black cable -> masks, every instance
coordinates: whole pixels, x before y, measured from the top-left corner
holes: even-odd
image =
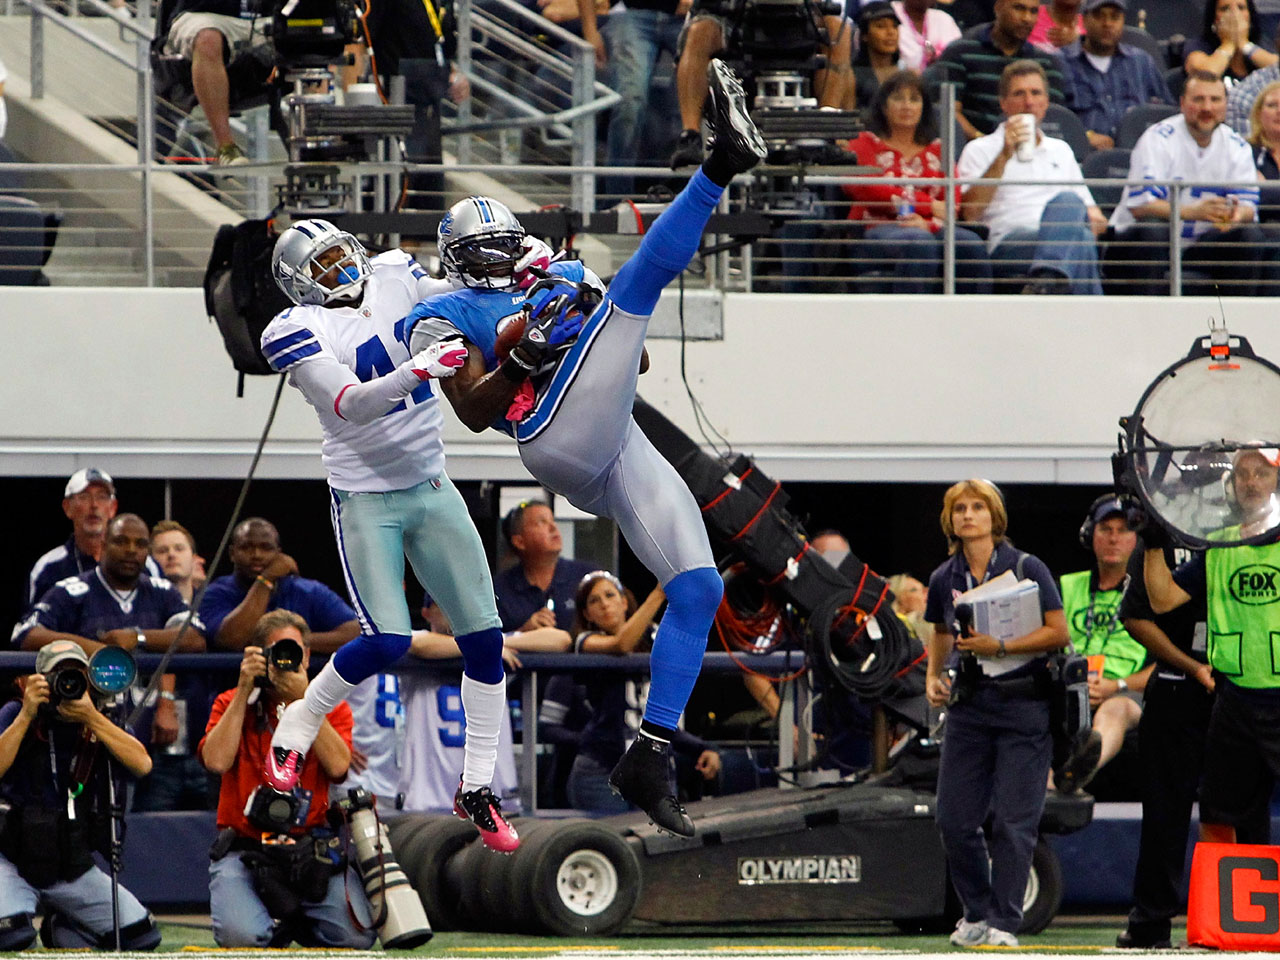
[[[832,633],[838,615],[853,598],[836,590],[810,612],[808,636],[812,644],[811,657],[814,665],[821,673],[860,698],[868,701],[880,699],[898,678],[898,673],[907,665],[911,652],[911,638],[904,623],[890,610],[884,609],[876,613],[874,619],[881,633],[880,639],[873,638],[865,626],[853,631],[844,651],[837,653],[832,646]]]
[[[684,274],[682,270],[678,279],[678,312],[680,331],[680,368],[681,378],[693,410],[696,424],[704,440],[721,458],[730,458],[733,453],[732,444],[717,430],[693,391],[687,375],[686,349],[687,343],[684,310]],[[724,451],[708,434],[708,428],[724,446]]]
[[[220,543],[208,568],[211,573],[216,570],[228,545],[244,504],[277,412],[285,381],[285,374],[278,377],[275,394],[259,440],[236,502]],[[195,616],[205,592],[212,581],[211,576],[201,586],[192,597],[186,617],[182,623],[177,634],[164,653],[141,697],[126,721],[126,726],[131,727],[138,722],[159,682],[171,658]]]

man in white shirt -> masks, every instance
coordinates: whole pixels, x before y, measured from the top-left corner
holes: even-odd
[[[1114,244],[1109,254],[1108,277],[1123,283],[1122,293],[1159,295],[1168,292],[1170,189],[1158,181],[1185,180],[1194,184],[1178,191],[1179,212],[1182,223],[1180,238],[1183,265],[1203,277],[1184,281],[1184,294],[1255,296],[1266,248],[1262,229],[1256,224],[1259,193],[1252,151],[1247,143],[1226,124],[1227,95],[1222,79],[1207,71],[1190,72],[1180,102],[1181,114],[1151,126],[1139,139],[1131,154],[1129,180],[1154,182],[1132,184],[1110,219],[1122,244]]]
[[[892,7],[901,25],[898,48],[899,58],[898,63],[901,68],[921,72],[936,60],[950,42],[961,37],[961,31],[949,13],[935,8],[933,0],[892,0]]]
[[[962,185],[963,219],[988,225],[993,277],[1007,292],[1010,281],[1028,277],[1022,293],[1101,295],[1095,238],[1106,228],[1106,221],[1083,182],[1083,175],[1068,143],[1045,135],[1040,128],[1050,101],[1045,69],[1035,60],[1017,60],[1006,66],[1000,77],[999,100],[1005,119],[992,133],[969,142],[960,156],[956,173],[961,178],[1002,180],[1001,185]],[[1009,118],[1028,114],[1035,118],[1034,131],[1021,121],[1011,123]],[[1049,181],[1049,185],[1035,185],[1036,181]],[[1032,136],[1035,147],[1027,149]]]

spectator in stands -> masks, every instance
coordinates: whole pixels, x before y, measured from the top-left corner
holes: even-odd
[[[582,577],[593,569],[590,564],[561,556],[563,541],[550,506],[543,501],[527,501],[519,504],[507,513],[502,524],[504,536],[520,561],[493,577],[503,632],[519,632],[552,626],[568,631],[574,623],[576,589]]]
[[[1173,100],[1162,72],[1148,52],[1137,47],[1121,43],[1128,0],[1083,0],[1085,38],[1080,48],[1064,53],[1064,69],[1071,78],[1075,98],[1073,109],[1084,125],[1089,144],[1097,150],[1113,148],[1121,118],[1131,107],[1146,103],[1172,104]]]
[[[182,524],[172,520],[163,520],[156,523],[151,529],[151,555],[160,568],[161,573],[178,591],[186,603],[190,604],[195,592],[206,580],[203,557],[198,555],[193,535]]]
[[[1184,188],[1179,192],[1183,267],[1201,268],[1212,275],[1205,280],[1184,282],[1184,288],[1212,296],[1216,288],[1224,295],[1252,296],[1256,291],[1265,252],[1262,232],[1256,223],[1259,194],[1256,184],[1257,174],[1249,144],[1224,124],[1227,97],[1223,81],[1213,73],[1197,70],[1189,75],[1181,100],[1181,114],[1154,125],[1140,137],[1131,155],[1129,177],[1131,181],[1167,181],[1222,182],[1228,186]],[[1154,295],[1164,291],[1171,210],[1167,185],[1132,185],[1110,219],[1125,245],[1113,244],[1111,256],[1118,262],[1108,275],[1134,283],[1124,293],[1144,292],[1142,284]]]
[[[1095,671],[1091,663],[1089,678],[1090,701],[1093,711],[1093,726],[1088,743],[1068,758],[1056,781],[1060,790],[1070,792],[1087,784],[1101,767],[1107,764],[1120,751],[1127,733],[1138,726],[1142,712],[1140,700],[1155,666],[1146,666],[1147,650],[1126,631],[1119,617],[1119,609],[1128,584],[1127,568],[1138,538],[1128,525],[1125,505],[1113,494],[1106,494],[1093,501],[1079,532],[1080,542],[1092,551],[1095,561],[1093,568],[1064,575],[1060,581],[1063,605],[1071,640],[1077,655],[1103,658],[1101,671]]]
[[[993,21],[995,0],[937,0],[941,5],[945,7],[962,31]]]
[[[598,28],[594,0],[578,0],[584,38],[595,47],[597,69],[607,69],[611,87],[623,98],[611,111],[607,132],[605,163],[611,166],[634,166],[639,161],[656,66],[665,51],[674,58],[684,18],[693,0],[633,0],[610,11]],[[604,191],[610,194],[630,194],[634,189],[631,178],[609,178]]]
[[[1243,80],[1232,84],[1228,91],[1227,120],[1228,125],[1243,137],[1250,138],[1250,117],[1254,106],[1261,91],[1267,86],[1280,80],[1280,62],[1255,70]],[[1280,39],[1280,30],[1275,37]]]
[[[206,809],[210,796],[208,774],[193,752],[207,721],[210,699],[206,678],[195,670],[180,674],[167,673],[160,679],[151,732],[150,749],[153,761],[152,774],[140,783],[134,795],[134,810],[165,810]],[[151,555],[186,604],[190,606],[195,590],[204,579],[203,561],[195,552],[195,539],[185,527],[173,520],[161,520],[153,526],[151,532]]]
[[[201,604],[200,614],[208,629],[212,647],[240,651],[249,640],[256,624],[264,613],[277,609],[290,610],[302,616],[311,631],[308,645],[319,653],[331,653],[360,633],[355,613],[343,599],[323,583],[300,576],[296,561],[281,550],[278,532],[272,523],[262,518],[250,518],[237,525],[231,540],[230,555],[234,573],[209,582]]]
[[[1101,293],[1095,237],[1105,229],[1106,221],[1083,181],[1083,175],[1067,142],[1043,135],[1040,125],[1050,104],[1046,76],[1038,60],[1017,60],[1005,67],[999,80],[999,104],[1006,119],[992,133],[966,145],[957,164],[957,175],[964,178],[985,178],[1005,181],[1001,186],[973,185],[962,187],[964,219],[989,225],[988,245],[993,261],[993,274],[997,280],[1028,277],[1023,293],[1068,293],[1097,295]],[[1019,145],[1034,136],[1036,142],[1029,161],[1016,158]],[[1022,113],[1035,117],[1035,129],[1009,119]],[[1054,181],[1048,186],[1016,186],[1019,181]]]
[[[727,17],[702,8],[699,0],[695,0],[678,42],[676,83],[683,129],[671,159],[671,169],[700,164],[704,158],[700,126],[707,93],[707,69],[711,59],[723,52],[732,26]],[[827,58],[827,67],[817,72],[813,79],[813,93],[820,106],[852,110],[855,98],[851,65],[852,27],[842,15],[823,15],[820,26],[826,33],[826,41],[818,45],[817,52]]]
[[[411,670],[398,675],[382,675],[399,689],[393,701],[403,718],[403,762],[396,767],[405,810],[452,810],[459,775],[462,769],[466,724],[458,678]],[[409,654],[424,660],[461,659],[447,615],[427,597],[422,611],[430,629],[413,631]],[[564,653],[573,644],[568,632],[550,627],[504,635],[503,659],[509,669],[520,668],[519,653]],[[518,783],[509,710],[503,714],[500,730],[498,761],[492,789],[504,803],[516,795]],[[351,696],[347,696],[356,718],[353,770],[356,747],[363,747],[361,708]],[[366,750],[371,771],[377,770],[376,755]],[[384,732],[381,753],[385,755],[387,738]],[[378,723],[382,723],[385,709],[378,710]]]
[[[953,882],[965,911],[950,939],[955,946],[1016,946],[1023,902],[1044,803],[1052,750],[1049,705],[1036,674],[1045,668],[1045,655],[1062,648],[1069,640],[1061,601],[1051,573],[1039,559],[1019,551],[1006,541],[1007,515],[1001,494],[989,481],[972,479],[953,484],[944,496],[941,524],[952,556],[930,575],[925,620],[935,626],[928,648],[927,697],[933,706],[946,707],[953,687],[945,672],[954,661],[952,649],[974,655],[981,675],[964,685],[967,696],[949,706],[937,790],[936,815]],[[1009,570],[1033,580],[1038,587],[1043,624],[1028,634],[1006,641],[987,635],[953,636],[955,596]],[[989,816],[992,822],[990,845],[983,832]]]
[[[47,947],[113,949],[113,882],[95,862],[93,852],[110,853],[102,839],[109,836],[112,813],[107,778],[121,769],[134,777],[145,777],[152,766],[143,744],[101,712],[87,691],[78,699],[51,703],[51,677],[64,671],[80,671],[87,688],[88,660],[82,648],[68,639],[46,644],[37,655],[35,673],[18,680],[21,699],[0,706],[0,795],[5,811],[0,834],[0,951],[23,951],[36,943],[35,915],[45,912],[40,934]],[[130,951],[155,950],[162,938],[152,916],[124,886],[118,888],[120,947]],[[104,746],[115,764],[84,762],[96,754]]]
[[[956,82],[957,119],[967,137],[973,139],[993,132],[1001,124],[1001,78],[1003,70],[1013,61],[1030,59],[1040,63],[1045,76],[1048,97],[1054,102],[1070,106],[1072,101],[1070,81],[1062,74],[1059,58],[1035,49],[1027,41],[1038,15],[1039,5],[1033,0],[996,0],[994,21],[973,38],[962,38],[952,43],[929,70],[926,78],[932,90],[936,84],[949,80]]]
[[[1250,112],[1248,141],[1253,148],[1255,165],[1262,180],[1280,180],[1280,121],[1280,80],[1268,85],[1260,91]],[[1277,219],[1277,213],[1272,211],[1269,217],[1263,215],[1262,219]]]
[[[29,608],[58,581],[90,571],[99,562],[106,525],[116,514],[118,507],[113,479],[105,472],[92,467],[78,470],[68,479],[61,508],[72,524],[72,535],[65,543],[47,552],[36,561],[28,576],[25,606]]]
[[[25,650],[36,650],[53,641],[67,639],[76,643],[89,655],[103,646],[116,646],[129,651],[166,651],[176,638],[188,608],[175,588],[162,578],[153,579],[144,571],[150,540],[147,525],[135,514],[120,514],[107,525],[100,562],[81,576],[62,580],[45,593],[13,633],[14,644]],[[181,652],[202,652],[205,648],[204,628],[197,619],[184,633],[177,649]]]
[[[574,808],[603,813],[626,812],[629,804],[609,788],[608,775],[638,733],[640,716],[647,696],[648,679],[609,672],[593,672],[581,682],[591,709],[591,718],[578,737],[578,750],[568,781],[568,797]],[[658,585],[638,607],[634,597],[611,572],[597,570],[584,577],[577,591],[576,652],[626,655],[637,651],[650,639],[653,623],[666,597]],[[720,774],[720,755],[701,739],[678,729],[672,747],[693,759],[695,768],[705,781],[713,781]],[[574,707],[568,696],[576,688],[573,675],[561,674],[553,677],[544,697],[540,719],[562,716]]]
[[[1050,0],[1040,7],[1036,23],[1028,39],[1029,44],[1049,54],[1066,53],[1077,45],[1085,30],[1082,15],[1082,0]]]
[[[834,529],[828,528],[815,533],[810,540],[810,546],[833,566],[838,568],[845,558],[851,551],[851,546],[843,534]]]
[[[217,152],[216,162],[220,167],[248,164],[248,159],[233,137],[230,126],[230,86],[226,64],[239,48],[266,43],[264,30],[269,18],[254,18],[256,5],[239,0],[180,0],[180,10],[171,23],[165,43],[166,52],[191,61],[192,88],[208,122]]]
[[[889,0],[873,0],[860,9],[858,17],[860,29],[860,45],[853,62],[857,109],[865,111],[872,105],[882,84],[897,72],[899,57],[899,25],[897,16]]]
[[[264,785],[263,767],[278,710],[302,696],[308,684],[309,632],[305,619],[288,610],[274,610],[257,620],[244,651],[237,686],[218,695],[198,751],[208,770],[222,777],[217,817],[219,835],[210,854],[210,912],[215,940],[221,948],[284,946],[295,940],[307,947],[368,949],[375,938],[368,902],[356,870],[328,854],[327,803],[331,783],[343,780],[350,764],[352,716],[345,702],[329,713],[303,763],[299,786],[313,797],[302,823],[263,823],[251,821],[246,814],[251,796]],[[299,669],[284,670],[268,665],[265,652],[284,639],[302,646],[303,656]],[[266,687],[259,690],[259,678],[266,678]]]
[[[893,610],[896,615],[907,624],[913,635],[927,645],[929,641],[931,631],[927,629],[924,614],[927,594],[925,585],[910,574],[902,573],[889,578],[889,586],[894,595]]]
[[[892,0],[892,5],[900,23],[898,44],[899,66],[905,69],[921,72],[931,65],[950,43],[961,38],[961,31],[950,14],[935,7],[934,0]]]
[[[908,71],[896,71],[881,87],[869,112],[867,129],[847,145],[859,163],[883,170],[883,175],[920,178],[920,185],[875,185],[843,184],[844,193],[853,201],[848,219],[868,224],[863,241],[855,247],[858,258],[892,264],[894,282],[885,292],[904,293],[938,292],[943,260],[942,230],[946,220],[945,188],[940,183],[930,187],[927,182],[944,176],[935,115],[920,77]],[[989,293],[991,272],[982,239],[966,228],[956,226],[956,276],[966,281],[957,285],[959,292]]]
[[[1280,57],[1260,46],[1261,36],[1258,18],[1253,0],[1206,0],[1201,37],[1189,38],[1183,49],[1184,66],[1189,78],[1196,71],[1204,71],[1233,82],[1240,81],[1256,70],[1277,64]]]

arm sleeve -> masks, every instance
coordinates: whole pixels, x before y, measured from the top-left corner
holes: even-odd
[[[1247,182],[1256,184],[1258,175],[1251,148],[1242,142],[1232,144],[1236,147],[1233,152],[1230,179],[1235,183]],[[1247,204],[1255,209],[1255,217],[1260,198],[1260,187],[1255,186],[1238,186],[1230,188],[1229,195],[1233,197],[1241,204]],[[1231,141],[1235,140],[1234,134],[1229,134]]]
[[[46,591],[35,605],[15,627],[11,638],[14,648],[19,647],[25,637],[35,625],[39,625],[53,631],[74,633],[77,625],[75,615],[78,604],[67,588],[59,584]],[[83,585],[81,581],[76,580],[75,583]]]
[[[433,278],[419,265],[413,260],[411,267],[416,283],[416,292],[418,300],[424,300],[438,294],[450,292],[453,288],[449,280]]]
[[[224,619],[240,603],[224,583],[214,582],[209,585],[201,601],[199,609],[199,616],[206,626],[206,638],[212,644],[216,637]]]
[[[696,759],[704,750],[713,749],[708,743],[682,729],[678,728],[674,730],[671,743],[673,748],[679,752]]]
[[[1204,552],[1194,553],[1190,559],[1173,570],[1172,575],[1174,582],[1183,590],[1193,598],[1198,598],[1206,595],[1207,590],[1205,556]]]
[[[965,146],[956,164],[956,176],[960,178],[980,178],[990,166],[995,156],[987,156],[986,145],[982,139],[971,141]],[[962,197],[970,189],[971,185],[965,184],[960,187]]]
[[[310,589],[311,599],[310,609],[306,618],[312,629],[321,632],[333,630],[344,624],[357,619],[355,611],[330,588],[316,581]]]
[[[1042,613],[1063,609],[1063,605],[1058,588],[1053,576],[1045,564],[1038,558],[1033,555],[1028,555],[1024,565],[1024,572],[1026,576],[1036,582],[1039,590]]]
[[[931,576],[929,581],[924,616],[925,622],[932,624],[943,624],[945,616],[944,603],[945,605],[943,578],[937,570]]]
[[[581,738],[581,732],[566,725],[568,719],[577,696],[578,686],[571,674],[555,674],[550,678],[539,706],[538,723],[540,736],[546,742],[557,744],[577,744]]]
[[[1128,585],[1117,611],[1117,618],[1121,620],[1132,619],[1149,620],[1154,621],[1155,615],[1150,606],[1143,573],[1145,547],[1139,542],[1138,547],[1133,552],[1127,565]],[[1169,551],[1165,551],[1168,562]]]

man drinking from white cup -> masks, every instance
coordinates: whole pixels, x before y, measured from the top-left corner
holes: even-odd
[[[961,187],[963,219],[988,225],[988,244],[997,291],[1011,292],[1016,283],[1024,294],[1101,295],[1095,238],[1106,229],[1106,221],[1086,186],[1079,166],[1067,142],[1046,136],[1040,128],[1050,101],[1045,69],[1035,60],[1017,60],[1006,66],[999,81],[999,104],[1006,119],[992,133],[967,143],[956,166],[960,178],[1001,180],[1001,184],[974,184]]]

